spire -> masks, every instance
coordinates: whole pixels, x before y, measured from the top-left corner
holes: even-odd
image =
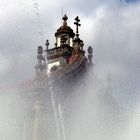
[[[75,18],[75,20],[74,24],[76,25],[76,37],[79,38],[79,31],[78,27],[82,25],[78,22],[80,22],[80,20],[78,16]]]
[[[63,26],[67,26],[67,22],[68,18],[66,14],[65,14],[62,19],[63,19],[64,23],[63,21]]]

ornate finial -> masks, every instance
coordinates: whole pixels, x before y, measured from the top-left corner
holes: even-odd
[[[92,61],[93,55],[93,50],[91,46],[89,46],[88,49],[88,57],[89,65],[93,65]]]
[[[78,27],[82,25],[78,23],[80,22],[80,20],[78,16],[75,18],[76,23],[75,21],[74,23],[76,26],[76,33],[77,39],[79,36],[79,32]]]
[[[41,45],[37,47],[39,48],[36,50],[38,50],[38,54],[42,54],[43,52],[43,47]]]
[[[46,46],[46,50],[48,50],[49,42],[49,40],[46,40],[45,44]]]
[[[88,49],[88,53],[93,53],[93,50],[91,46],[89,46]]]
[[[66,14],[65,14],[63,18],[63,19],[65,22],[68,18]]]
[[[64,19],[63,26],[67,26],[67,22],[68,18],[66,14],[65,14],[63,18],[62,17],[63,21]]]

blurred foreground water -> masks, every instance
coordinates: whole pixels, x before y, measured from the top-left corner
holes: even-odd
[[[25,91],[21,89],[14,89],[8,90],[1,92],[0,97],[0,139],[3,140],[54,140],[75,140],[80,139],[84,140],[86,139],[91,140],[95,139],[100,140],[106,139],[107,140],[131,140],[133,139],[138,140],[140,136],[138,132],[139,128],[139,114],[140,110],[138,105],[136,103],[131,107],[127,104],[127,100],[123,105],[116,97],[120,95],[114,95],[116,94],[114,85],[111,74],[106,75],[105,79],[98,78],[92,69],[85,77],[76,83],[73,83],[72,89],[64,90],[64,86],[57,88],[52,85],[49,87],[40,88],[39,90],[31,92]]]

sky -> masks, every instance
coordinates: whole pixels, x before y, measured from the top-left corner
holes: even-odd
[[[129,3],[133,2],[140,1],[138,0],[126,0],[126,2],[131,2]]]
[[[62,23],[62,15],[66,13],[68,17],[68,23],[75,31],[75,26],[73,25],[74,19],[77,15],[81,18],[80,36],[85,45],[84,47],[86,50],[89,45],[93,47],[94,56],[93,58],[94,66],[93,73],[99,80],[102,84],[106,84],[106,80],[109,74],[111,77],[113,96],[118,104],[123,108],[127,110],[133,110],[131,123],[131,127],[127,130],[130,135],[129,140],[133,139],[138,140],[140,137],[137,131],[139,128],[139,118],[140,108],[139,104],[140,98],[140,26],[140,20],[139,16],[140,10],[140,1],[138,0],[89,0],[88,2],[83,0],[60,0],[59,2],[55,0],[38,0],[37,6],[36,1],[28,0],[0,0],[0,46],[0,90],[4,87],[15,86],[26,80],[33,79],[35,74],[34,66],[36,65],[36,47],[41,44],[44,48],[44,43],[46,39],[50,39],[50,47],[53,47],[55,42],[54,34],[58,28]],[[12,103],[16,101],[11,94],[8,99],[11,97]],[[2,101],[2,99],[6,100],[7,97],[0,96]],[[12,107],[16,107],[16,102]],[[4,101],[0,104],[6,104]],[[43,38],[44,42],[40,39]]]

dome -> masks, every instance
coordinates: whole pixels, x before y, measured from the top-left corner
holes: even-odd
[[[67,25],[67,20],[68,18],[65,14],[64,17],[62,19],[64,20],[63,24],[64,25],[60,27],[55,34],[55,36],[57,36],[63,34],[67,34],[71,37],[74,37],[75,35],[75,34],[72,29],[68,26]]]

